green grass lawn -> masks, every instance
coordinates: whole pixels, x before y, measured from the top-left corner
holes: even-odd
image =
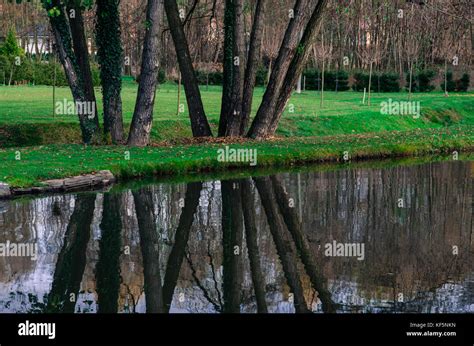
[[[224,171],[233,168],[256,170],[247,163],[219,163],[217,150],[223,148],[224,144],[206,144],[204,145],[184,145],[142,148],[114,147],[85,147],[81,145],[54,145],[17,149],[13,148],[0,150],[0,161],[2,165],[0,172],[0,181],[6,182],[15,187],[36,186],[43,180],[73,176],[108,169],[118,177],[127,179],[131,178],[170,175],[180,175],[198,172]],[[314,137],[287,139],[264,142],[251,141],[238,144],[230,144],[231,148],[257,149],[258,159],[257,168],[289,166],[302,163],[332,161],[343,162],[346,151],[352,160],[396,156],[404,156],[440,153],[449,153],[460,148],[474,149],[474,128],[464,129],[453,127],[452,129],[407,131],[402,134],[395,132],[385,132],[376,136],[368,135],[354,135],[326,137]]]
[[[420,102],[422,115],[421,119],[414,119],[409,116],[384,115],[380,113],[380,103],[389,99],[396,101],[407,101],[407,93],[373,93],[372,106],[362,105],[362,93],[352,92],[325,92],[325,107],[320,107],[318,91],[308,91],[298,95],[294,95],[289,104],[293,105],[294,112],[290,114],[288,106],[277,134],[284,137],[301,136],[320,136],[346,134],[356,134],[385,131],[401,131],[418,129],[439,128],[455,123],[474,126],[474,93],[454,94],[446,97],[440,92],[414,94],[412,100]],[[48,144],[80,142],[80,134],[76,116],[53,116],[52,87],[37,86],[33,87],[0,87],[0,142],[0,146],[25,146]],[[191,136],[187,108],[184,113],[177,114],[177,86],[173,84],[163,84],[158,91],[154,114],[155,119],[152,136],[154,142],[172,139],[179,139]],[[208,87],[201,87],[203,101],[209,120],[216,133],[220,110],[221,88],[213,86]],[[124,118],[127,129],[132,118],[137,90],[137,86],[132,82],[125,82],[122,91]],[[55,100],[72,99],[68,88],[57,88]],[[263,94],[263,88],[257,88],[252,108],[255,114]],[[100,89],[97,89],[99,112],[102,106]],[[186,103],[183,91],[181,103]]]
[[[290,104],[294,106],[294,114],[286,110],[277,134],[279,139],[268,142],[257,142],[251,141],[230,145],[236,148],[253,148],[258,150],[258,166],[263,167],[294,164],[298,163],[341,160],[344,152],[349,152],[352,159],[444,153],[454,150],[469,151],[474,150],[474,93],[454,94],[446,97],[440,92],[414,94],[412,100],[421,102],[421,116],[418,120],[410,116],[381,115],[380,103],[389,99],[396,101],[407,101],[407,93],[373,93],[371,108],[361,104],[362,93],[352,92],[325,92],[325,106],[320,108],[318,92],[310,91],[292,97]],[[231,168],[249,167],[245,164],[222,164],[217,161],[217,150],[225,144],[178,145],[156,146],[147,148],[105,147],[84,147],[80,144],[80,134],[76,116],[53,116],[52,88],[40,86],[34,87],[0,87],[0,148],[0,180],[16,187],[39,185],[42,180],[59,178],[108,169],[120,178],[126,178],[195,172],[222,171]],[[152,141],[156,143],[178,139],[190,138],[191,134],[187,112],[177,115],[177,86],[172,84],[161,85],[157,95]],[[217,128],[220,109],[221,87],[202,87],[202,95],[208,117],[214,129]],[[133,112],[137,89],[135,84],[128,82],[123,86],[123,107],[126,126],[130,123]],[[69,88],[58,88],[56,100],[71,99]],[[261,88],[255,91],[254,113],[264,92]],[[125,160],[125,151],[130,151],[130,160]],[[16,161],[18,152],[22,158]],[[186,102],[182,92],[182,103]],[[99,88],[96,96],[101,97]]]

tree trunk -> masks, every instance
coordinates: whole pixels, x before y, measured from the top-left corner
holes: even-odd
[[[411,100],[412,94],[412,90],[413,74],[413,64],[414,63],[410,62],[410,69],[409,86],[409,100]]]
[[[100,75],[102,84],[103,94],[104,124],[104,133],[106,136],[110,133],[113,144],[121,144],[124,140],[124,132],[122,110],[121,87],[121,82],[123,59],[123,52],[121,40],[121,29],[120,25],[119,0],[97,0],[96,25],[96,38],[98,49],[97,55],[98,55],[100,67]]]
[[[265,86],[268,86],[271,76],[272,72],[273,68],[272,70],[273,62],[273,58],[270,58],[269,63],[267,76],[266,77]]]
[[[222,181],[222,219],[223,241],[223,268],[224,308],[224,313],[240,313],[240,309],[243,275],[242,260],[243,230],[243,223],[242,204],[239,181]]]
[[[368,105],[370,108],[371,104],[371,97],[372,79],[373,63],[371,60],[370,64],[369,75],[368,93]]]
[[[262,269],[260,263],[260,257],[258,249],[258,230],[256,222],[254,194],[252,192],[252,179],[247,179],[241,182],[242,190],[242,201],[245,229],[245,237],[247,245],[252,280],[257,303],[257,309],[258,313],[267,313],[268,311],[265,296],[265,279],[262,273]]]
[[[234,47],[233,43],[234,37],[234,5],[233,0],[225,0],[224,27],[224,42],[223,53],[224,57],[223,68],[223,87],[218,135],[222,137],[226,135],[229,120],[228,117],[231,109],[233,85],[234,55]]]
[[[164,3],[169,25],[175,48],[186,96],[189,109],[189,113],[193,135],[195,137],[207,137],[212,136],[212,134],[204,109],[197,79],[195,73],[184,28],[180,18],[176,0],[165,0]]]
[[[184,208],[183,208],[175,235],[173,247],[169,255],[165,275],[163,289],[163,299],[166,313],[170,310],[173,296],[184,257],[186,248],[188,241],[191,228],[199,205],[200,195],[202,188],[202,183],[189,183],[186,191]]]
[[[308,13],[311,7],[310,1],[297,0],[294,9],[294,18],[291,18],[283,39],[276,62],[273,67],[272,74],[261,104],[254,120],[250,128],[248,136],[252,138],[256,138],[260,139],[267,136],[269,128],[280,93],[289,66],[296,54],[299,41],[300,33],[304,26]]]
[[[55,7],[59,10],[58,16],[48,16],[55,41],[58,55],[64,69],[67,81],[76,104],[81,104],[88,101],[86,95],[82,78],[73,49],[70,30],[63,7],[59,0],[53,0],[50,4],[45,7],[47,11]],[[83,111],[78,113],[82,135],[83,143],[90,144],[99,131],[97,121],[88,114]]]
[[[447,64],[447,59],[445,59],[445,65],[444,82],[444,86],[445,96],[448,96],[447,83],[447,77],[448,73]]]
[[[233,0],[234,11],[233,36],[233,65],[232,84],[231,105],[228,110],[226,136],[232,137],[239,136],[242,123],[242,104],[244,83],[245,65],[245,42],[244,21],[244,17],[243,13],[244,9],[244,0]]]
[[[322,310],[325,312],[336,312],[335,305],[331,298],[331,294],[327,289],[327,281],[320,273],[314,260],[314,257],[309,244],[302,230],[302,226],[299,220],[299,218],[294,208],[290,208],[288,204],[289,197],[280,179],[276,176],[272,176],[271,179],[277,202],[281,213],[289,231],[292,236],[301,259],[314,289],[318,292],[318,296],[322,304]]]
[[[156,89],[158,81],[159,63],[159,45],[162,26],[163,0],[148,0],[146,20],[147,26],[143,48],[141,74],[136,103],[127,145],[143,147],[149,145],[153,119],[153,111],[156,94]]]
[[[324,100],[324,95],[325,77],[325,59],[323,58],[322,70],[321,79],[321,90],[320,107],[323,108]]]
[[[289,100],[297,80],[298,76],[302,74],[305,64],[311,51],[311,45],[318,31],[319,24],[321,21],[323,12],[328,0],[319,0],[316,6],[312,12],[312,14],[306,27],[297,52],[286,72],[286,75],[278,97],[276,102],[276,106],[273,106],[273,112],[268,116],[272,119],[263,121],[261,126],[259,126],[258,131],[252,131],[249,135],[254,138],[261,138],[267,135],[273,135],[276,131],[285,107]],[[263,126],[269,123],[267,127]]]
[[[53,61],[54,65],[53,80],[53,105],[52,110],[53,118],[55,117],[55,113],[56,95],[56,91],[57,73],[57,64],[56,57]]]
[[[52,313],[58,312],[65,313],[74,313],[74,309],[76,304],[86,263],[86,251],[91,232],[91,225],[93,218],[96,198],[94,194],[84,194],[77,197],[75,201],[74,211],[71,216],[65,233],[63,246],[59,254],[55,268],[51,290],[48,296],[47,306],[45,312]],[[72,293],[74,299],[71,300]]]
[[[83,16],[80,6],[75,1],[71,1],[68,3],[67,10],[69,23],[74,51],[79,73],[80,73],[83,84],[85,99],[94,105],[94,113],[91,120],[93,120],[98,130],[100,126],[99,123],[97,106],[89,59],[89,55],[85,32]]]
[[[298,270],[296,256],[287,233],[283,218],[280,212],[276,201],[276,197],[269,178],[254,178],[260,196],[261,202],[263,206],[278,255],[280,259],[287,282],[294,297],[294,304],[296,313],[306,313],[310,312],[307,306],[304,296],[304,292]]]
[[[12,81],[13,77],[14,69],[13,64],[12,67],[10,71],[9,82],[8,81],[8,86],[11,86]]]
[[[153,194],[149,188],[144,188],[132,192],[134,201],[140,237],[140,245],[143,259],[144,287],[146,303],[146,313],[164,313],[165,311],[163,300],[161,276],[159,259],[160,247],[154,212]]]
[[[121,281],[120,268],[120,258],[122,250],[121,240],[122,232],[122,225],[120,212],[121,206],[121,196],[117,194],[106,193],[104,196],[103,207],[103,214],[100,226],[102,231],[99,246],[99,259],[96,268],[96,276],[99,311],[99,313],[118,313],[118,301]]]
[[[181,81],[182,81],[181,77],[181,73],[179,71],[178,83],[178,87],[177,104],[177,111],[176,115],[178,116],[180,112],[181,96]]]
[[[257,0],[250,40],[249,51],[248,55],[244,81],[244,88],[242,100],[242,121],[240,131],[241,136],[245,135],[249,125],[251,111],[254,91],[256,81],[256,77],[259,65],[259,59],[261,51],[263,34],[265,5],[265,0]]]

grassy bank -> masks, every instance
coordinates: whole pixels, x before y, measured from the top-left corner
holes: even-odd
[[[2,164],[0,171],[0,180],[8,183],[13,187],[25,187],[39,185],[42,180],[66,177],[103,170],[110,170],[120,179],[166,175],[176,175],[194,172],[216,172],[236,168],[257,169],[249,167],[249,163],[222,163],[218,161],[218,150],[228,146],[235,149],[256,149],[258,154],[258,167],[293,165],[302,163],[332,161],[343,161],[344,153],[348,153],[352,160],[393,156],[410,156],[439,153],[449,153],[456,149],[461,152],[474,150],[474,126],[454,126],[449,128],[437,129],[424,129],[401,132],[383,132],[376,134],[326,136],[276,140],[268,142],[243,141],[239,143],[209,143],[169,146],[159,146],[144,148],[112,147],[84,147],[80,145],[53,145],[23,148],[0,149],[0,160]]]
[[[458,125],[474,125],[474,93],[451,94],[448,98],[440,92],[414,94],[412,101],[420,102],[422,116],[418,119],[408,116],[381,115],[380,103],[391,99],[395,101],[407,101],[407,93],[373,93],[371,108],[361,104],[362,93],[352,92],[325,92],[325,104],[321,109],[319,101],[319,93],[315,91],[307,91],[293,96],[290,102],[292,113],[289,106],[282,119],[277,135],[285,138],[374,133],[382,131],[408,131],[420,129],[441,129],[447,126]],[[12,147],[75,143],[79,144],[81,139],[76,117],[69,115],[53,115],[52,87],[6,87],[0,86],[0,147]],[[162,141],[189,138],[191,134],[187,110],[177,115],[177,86],[172,84],[160,85],[155,106],[155,118],[152,134],[152,141],[157,144]],[[221,87],[201,87],[202,95],[208,117],[215,133],[217,128],[220,110]],[[125,126],[127,130],[132,117],[137,90],[136,84],[128,82],[124,84],[122,93]],[[69,88],[57,88],[56,101],[71,100]],[[255,93],[254,114],[262,97],[264,89],[258,88]],[[100,92],[97,88],[97,97],[101,100]],[[182,92],[181,103],[186,103]],[[103,108],[99,101],[99,111]]]
[[[83,147],[80,143],[80,132],[75,115],[53,115],[52,87],[0,87],[0,179],[14,187],[37,186],[45,179],[62,178],[102,170],[110,170],[120,179],[197,172],[218,172],[235,167],[251,169],[248,163],[220,163],[217,159],[217,151],[228,143],[215,141],[198,144],[190,140],[191,134],[187,111],[177,114],[177,86],[172,84],[164,84],[158,92],[155,108],[155,119],[152,134],[153,146],[148,148],[107,147]],[[311,91],[292,96],[279,128],[277,140],[266,142],[241,141],[227,144],[236,149],[258,149],[258,168],[290,165],[302,163],[342,160],[343,152],[348,152],[352,159],[378,158],[392,156],[411,156],[453,151],[472,151],[474,147],[474,93],[452,94],[448,97],[439,92],[413,94],[412,101],[421,103],[421,117],[416,119],[411,116],[381,115],[381,103],[388,100],[407,101],[407,93],[373,94],[371,107],[361,104],[362,94],[355,92],[326,92],[324,108],[319,105],[319,92]],[[202,95],[209,120],[216,133],[220,110],[221,87],[202,87]],[[131,120],[138,86],[129,82],[124,84],[122,94],[123,100],[124,120],[127,128]],[[70,91],[66,88],[57,88],[56,101],[71,100]],[[255,91],[254,114],[264,91],[260,87]],[[96,96],[101,99],[99,89]],[[186,103],[183,94],[181,102]],[[102,106],[99,100],[99,112]]]

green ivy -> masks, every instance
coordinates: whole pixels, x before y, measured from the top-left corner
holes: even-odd
[[[104,128],[106,132],[110,125],[110,120],[107,112],[111,100],[116,99],[120,97],[121,87],[121,80],[123,60],[123,52],[121,40],[121,32],[119,6],[120,0],[97,0],[96,39],[98,49],[97,54],[98,60],[100,67],[100,75],[102,83],[104,104]]]

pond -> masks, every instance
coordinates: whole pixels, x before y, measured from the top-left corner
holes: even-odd
[[[156,182],[117,186],[108,191],[45,196],[0,202],[0,313],[74,312],[79,313],[309,313],[399,313],[453,313],[474,312],[473,163],[460,161],[413,164],[374,163],[352,167],[330,166],[231,180],[191,181],[186,183]]]

